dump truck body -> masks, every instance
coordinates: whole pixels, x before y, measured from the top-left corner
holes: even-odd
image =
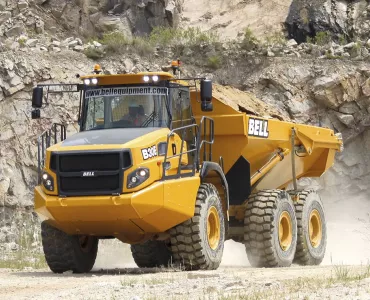
[[[95,261],[98,239],[115,238],[130,244],[135,261],[141,268],[166,264],[169,260],[185,264],[187,268],[214,269],[220,265],[224,241],[230,238],[245,243],[248,256],[257,265],[285,266],[292,262],[296,246],[304,242],[297,238],[297,229],[303,226],[295,216],[293,198],[300,205],[297,209],[306,210],[306,202],[318,207],[312,220],[317,220],[309,232],[316,232],[315,243],[324,249],[323,230],[324,217],[315,194],[294,190],[286,193],[287,186],[301,177],[318,177],[333,165],[335,152],[341,151],[342,141],[332,130],[265,117],[255,112],[261,109],[271,114],[260,100],[249,99],[246,93],[238,92],[233,105],[228,105],[233,93],[228,89],[222,98],[222,87],[215,85],[213,96],[211,82],[202,78],[200,91],[191,88],[186,80],[180,80],[168,73],[143,73],[132,75],[104,75],[99,72],[81,78],[85,84],[79,84],[76,91],[81,93],[80,114],[80,132],[68,138],[65,137],[65,127],[60,125],[62,140],[51,146],[51,131],[46,132],[39,138],[39,184],[35,189],[35,210],[43,221],[42,226],[44,249],[49,266],[55,273],[70,268],[77,272],[89,271]],[[279,239],[280,247],[273,259],[259,253],[258,227],[270,230],[265,245]],[[55,257],[58,245],[51,242],[52,236],[60,236],[59,242],[73,245],[74,257],[64,258],[73,261],[72,268]],[[42,85],[34,88],[33,107],[42,107]],[[31,116],[37,118],[41,115],[36,109]],[[321,261],[322,249],[320,255],[315,261]],[[281,222],[273,224],[263,222]]]
[[[238,111],[224,103],[220,99],[213,97],[214,108],[212,112],[202,112],[196,103],[199,96],[196,92],[192,92],[192,105],[195,118],[198,122],[204,114],[213,119],[215,138],[212,151],[215,160],[222,157],[224,168],[231,195],[236,195],[230,197],[230,204],[242,204],[247,197],[238,198],[237,196],[241,181],[233,176],[243,177],[244,185],[250,183],[252,191],[270,188],[282,189],[287,187],[293,180],[291,152],[294,152],[295,174],[297,179],[304,177],[319,177],[333,165],[336,152],[341,151],[342,141],[331,129],[301,124],[253,115]],[[268,172],[262,176],[260,172],[264,170],[275,157],[280,157],[279,162]],[[292,133],[294,141],[292,145]]]

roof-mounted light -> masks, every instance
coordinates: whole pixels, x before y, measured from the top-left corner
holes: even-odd
[[[143,78],[144,82],[149,82],[150,79],[149,76],[145,75]]]
[[[96,78],[92,78],[91,81],[92,84],[96,85],[98,83],[98,79]]]
[[[154,82],[158,82],[159,78],[157,75],[154,75],[152,78]]]
[[[97,63],[94,67],[94,73],[98,74],[102,72],[101,66],[98,64]]]
[[[84,81],[85,85],[89,85],[90,83],[90,79],[86,78],[88,79],[84,79]]]

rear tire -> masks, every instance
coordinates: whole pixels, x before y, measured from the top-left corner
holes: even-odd
[[[327,233],[326,222],[323,204],[318,193],[311,189],[301,191],[297,195],[297,201],[294,202],[297,219],[298,229],[298,234],[297,247],[294,262],[300,265],[319,265],[324,258],[326,250],[327,238]]]
[[[90,236],[85,236],[69,235],[44,222],[41,225],[41,232],[43,249],[47,263],[52,272],[57,273],[62,273],[68,271],[72,271],[75,273],[86,273],[91,271],[96,259],[98,248],[98,238]]]
[[[149,240],[144,243],[131,245],[131,251],[135,262],[139,268],[147,268],[164,267],[168,267],[172,262],[172,255],[171,251],[169,247],[165,241],[155,241]]]
[[[296,250],[297,234],[297,222],[293,203],[288,193],[281,190],[264,190],[251,195],[248,201],[245,213],[244,226],[245,224],[244,238],[246,251],[250,264],[254,267],[288,267],[292,264]]]
[[[225,231],[224,216],[221,199],[216,188],[213,184],[203,183],[199,188],[196,200],[195,213],[192,218],[175,227],[170,230],[171,238],[171,247],[176,265],[182,266],[187,270],[214,270],[218,268],[221,262],[223,253],[225,238]]]

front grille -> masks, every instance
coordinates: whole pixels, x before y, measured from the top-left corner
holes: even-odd
[[[77,172],[93,170],[98,171],[104,170],[109,171],[118,170],[120,162],[120,153],[108,153],[106,154],[100,154],[78,155],[71,155],[61,156],[59,161],[60,165],[60,172]]]
[[[64,196],[102,195],[120,194],[122,192],[123,180],[123,171],[131,166],[131,159],[130,152],[126,151],[117,152],[115,151],[95,152],[88,152],[54,153],[58,180],[59,191],[59,195]]]

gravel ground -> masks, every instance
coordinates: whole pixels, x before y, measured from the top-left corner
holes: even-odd
[[[173,270],[150,269],[146,270],[136,268],[97,270],[88,274],[78,275],[67,272],[59,275],[51,273],[48,269],[42,270],[35,270],[13,271],[9,269],[0,269],[0,299],[130,299],[134,300],[145,299],[370,299],[370,274],[368,266],[346,266],[336,267],[332,266],[312,267],[304,267],[294,266],[290,268],[270,269],[256,269],[249,267],[222,267],[215,271],[200,271],[184,272]]]

